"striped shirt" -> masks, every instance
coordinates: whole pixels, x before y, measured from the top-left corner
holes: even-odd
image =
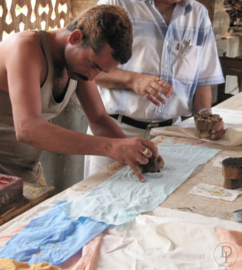
[[[133,91],[122,89],[107,89],[99,86],[99,90],[101,95],[106,109],[109,114],[122,114],[136,119],[149,120],[164,120],[181,116],[190,116],[193,110],[193,97],[197,86],[220,84],[224,82],[224,78],[221,69],[217,51],[216,42],[207,10],[203,5],[193,0],[182,0],[176,4],[169,26],[167,26],[162,16],[156,8],[153,0],[100,0],[97,4],[115,4],[120,5],[127,10],[133,26],[133,33],[134,39],[132,51],[133,51],[132,58],[125,64],[117,68],[121,69],[160,77],[173,86],[174,90],[169,100],[165,97],[167,104],[157,107],[143,96],[137,94]]]

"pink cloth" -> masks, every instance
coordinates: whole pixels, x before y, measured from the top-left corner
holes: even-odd
[[[0,247],[4,246],[11,238],[12,237],[17,233],[18,233],[27,225],[23,225],[14,230],[4,235],[0,236]]]
[[[229,256],[226,258],[225,254],[222,256],[224,256],[224,260],[227,260],[228,264],[228,270],[238,270],[242,269],[242,232],[238,231],[231,230],[219,227],[215,227],[218,234],[221,244],[223,246],[224,252],[225,253],[226,251]],[[221,252],[222,255],[222,247],[221,248],[220,246]]]
[[[94,270],[95,265],[98,253],[103,236],[103,232],[89,242],[83,247],[82,253],[81,255],[81,251],[74,255],[74,256],[64,263],[60,265],[61,269],[64,270]]]

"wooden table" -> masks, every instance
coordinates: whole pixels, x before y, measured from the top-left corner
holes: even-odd
[[[211,183],[215,185],[222,186],[223,184],[223,179],[222,172],[218,169],[214,169],[211,160],[204,165],[197,167],[190,177],[159,206],[166,208],[173,208],[182,211],[197,213],[204,215],[204,216],[217,217],[221,219],[234,221],[232,215],[232,211],[237,209],[242,208],[242,196],[237,198],[234,202],[221,201],[219,200],[196,196],[187,194],[189,189],[200,182],[207,183]],[[45,211],[59,201],[65,199],[73,199],[75,193],[83,193],[99,185],[116,172],[124,167],[115,161],[114,163],[95,174],[74,185],[66,190],[43,202],[42,203],[3,225],[1,227],[3,233],[12,229],[17,228],[20,224],[28,222],[32,218],[39,215],[44,209]],[[201,144],[199,140],[192,139],[168,137],[176,141],[193,145],[197,145],[198,144],[204,147],[210,147],[223,149],[219,154],[223,156],[229,155],[238,156],[242,156],[242,146],[236,147],[225,147],[209,143],[205,143]],[[230,109],[242,111],[242,93],[240,93],[216,106],[217,108],[226,109]],[[167,137],[163,136],[158,136],[153,140],[157,143],[161,143]]]
[[[52,186],[47,187],[29,183],[24,183],[23,190],[23,196],[8,204],[0,208],[0,225],[2,225],[8,221],[23,213],[29,209],[33,207],[47,199],[53,196],[55,192],[55,188]]]
[[[187,194],[188,190],[189,190],[194,186],[202,182],[203,183],[219,186],[223,187],[224,178],[222,174],[222,170],[213,166],[212,161],[210,161],[202,166],[197,167],[190,177],[175,191],[163,202],[160,206],[168,208],[172,208],[184,211],[192,212],[212,217],[216,217],[227,220],[234,220],[233,217],[232,212],[238,209],[242,209],[242,196],[238,197],[235,201],[232,202],[204,197]],[[175,141],[193,145],[200,145],[204,147],[214,148],[223,150],[216,156],[227,157],[225,156],[238,157],[242,157],[242,146],[231,147],[227,147],[219,145],[209,143],[205,143],[201,145],[199,141],[195,139],[173,138]],[[242,111],[242,93],[240,93],[215,106],[216,108],[225,109],[230,109],[235,110]],[[162,136],[158,139],[164,140],[164,136]]]
[[[242,208],[242,196],[238,197],[235,201],[231,202],[188,194],[188,191],[193,187],[200,183],[205,183],[222,187],[223,185],[224,178],[222,174],[222,169],[213,166],[213,159],[195,169],[191,176],[160,205],[162,207],[201,214],[206,216],[222,218],[221,219],[234,221],[232,213],[235,210]],[[123,167],[119,163],[115,162],[98,173],[80,182],[78,189],[85,191],[89,190],[99,185],[105,180]],[[193,139],[174,137],[168,137],[176,142],[192,145],[197,145],[210,148],[223,149],[217,156],[225,157],[227,156],[238,157],[242,157],[242,146],[232,147],[228,147],[210,143],[203,143],[199,140]],[[215,106],[216,108],[242,111],[242,92]],[[165,136],[157,136],[153,141],[158,144],[163,142],[167,137]]]

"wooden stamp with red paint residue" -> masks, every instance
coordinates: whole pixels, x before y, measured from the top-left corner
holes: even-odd
[[[22,196],[23,194],[23,182],[22,178],[0,174],[0,207],[1,207],[9,203]]]

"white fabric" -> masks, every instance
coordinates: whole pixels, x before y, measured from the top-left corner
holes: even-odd
[[[241,128],[242,126],[242,111],[231,110],[227,109],[221,109],[214,107],[211,110],[213,114],[219,114],[220,116],[223,120],[225,128],[233,127],[237,128]],[[194,128],[195,126],[194,118],[192,117],[191,117],[177,124],[178,125],[183,128]]]
[[[223,118],[224,124],[227,129],[223,137],[217,140],[210,140],[197,138],[195,135],[195,128],[194,117],[192,117],[183,121],[177,126],[154,128],[150,131],[153,136],[161,135],[170,136],[175,136],[189,138],[193,138],[216,144],[228,146],[237,146],[242,144],[242,115],[241,111],[229,110],[224,109],[212,108],[212,114],[219,114]]]
[[[220,243],[218,236],[213,226],[192,224],[178,218],[164,218],[147,215],[139,215],[133,221],[121,226],[106,231],[103,238],[96,266],[96,270],[146,270],[201,270],[208,269],[210,270],[221,269],[214,259],[214,251]]]
[[[192,138],[204,141],[211,143],[216,144],[227,146],[237,146],[242,144],[242,128],[228,128],[222,138],[221,138],[217,140],[210,140],[197,138],[195,135],[195,128],[184,128],[177,126],[172,126],[168,127],[165,127],[155,128],[151,130],[151,134],[155,136],[159,135],[170,136],[174,136],[188,138]]]
[[[241,193],[242,195],[242,188],[236,189],[237,190],[225,189],[225,188],[207,184],[203,183],[199,183],[199,184],[193,187],[188,193],[191,194],[201,196],[218,199],[229,201],[234,201]]]
[[[242,111],[231,110],[227,109],[220,109],[215,107],[213,108],[212,109],[212,113],[215,114],[219,114],[223,119],[224,125],[225,123],[225,128],[232,127],[242,127]]]

